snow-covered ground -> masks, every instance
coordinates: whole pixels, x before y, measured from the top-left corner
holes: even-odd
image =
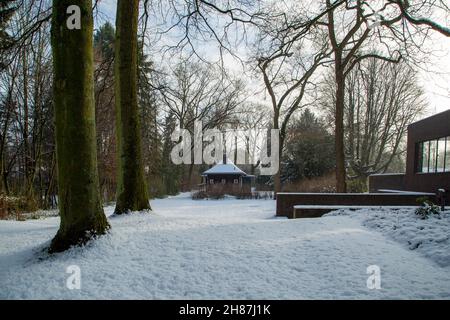
[[[326,216],[349,216],[359,220],[365,226],[369,228],[374,229],[397,241],[410,250],[415,250],[421,254],[431,259],[441,266],[446,267],[450,267],[450,210],[436,215],[431,215],[426,219],[422,219],[414,213],[414,210],[408,209],[399,209],[395,210],[383,209],[372,210],[368,209],[354,211],[344,210],[334,211]]]
[[[43,251],[57,230],[59,222],[57,217],[22,222],[0,221],[0,298],[37,299],[97,299],[260,299],[349,298],[353,299],[408,298],[450,298],[450,268],[444,248],[450,249],[441,230],[448,230],[449,221],[446,216],[440,220],[425,220],[424,229],[416,231],[417,225],[400,225],[395,218],[376,219],[373,213],[347,213],[315,219],[303,219],[291,220],[274,218],[275,200],[190,200],[188,193],[167,199],[152,201],[153,213],[111,217],[112,207],[106,208],[112,228],[111,232],[83,248],[73,248],[67,252],[48,257]],[[441,238],[430,235],[440,245],[424,242],[412,251],[401,237],[389,231],[394,222],[408,234],[425,239],[426,231],[438,233]],[[67,268],[72,265],[80,266],[81,273],[81,290],[69,290],[66,286]],[[381,290],[367,288],[367,266],[378,265],[381,271]],[[445,228],[433,227],[443,223]],[[434,253],[426,255],[430,247]]]

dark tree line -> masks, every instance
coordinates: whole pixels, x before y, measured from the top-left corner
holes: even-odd
[[[334,156],[334,138],[326,122],[318,117],[307,108],[303,111],[299,117],[293,120],[289,128],[286,140],[286,149],[282,161],[282,165],[281,178],[283,182],[293,182],[320,177],[332,171],[335,167]]]
[[[56,176],[53,116],[52,89],[52,68],[49,33],[50,27],[46,24],[12,51],[1,48],[2,62],[4,67],[0,74],[0,121],[1,125],[0,142],[1,176],[1,189],[3,194],[12,195],[18,195],[24,199],[17,205],[24,210],[34,210],[38,208],[47,208],[55,204]],[[15,16],[10,16],[8,33],[13,34],[15,29],[22,28],[25,22]],[[15,14],[20,16],[29,9],[31,14],[39,14],[39,9],[33,6],[26,8],[15,6]],[[14,39],[9,35],[8,45],[12,43]]]

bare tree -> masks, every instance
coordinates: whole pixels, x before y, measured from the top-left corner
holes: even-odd
[[[338,192],[346,192],[346,169],[344,147],[344,125],[343,120],[344,116],[345,78],[353,68],[366,58],[375,58],[390,62],[398,63],[401,59],[408,57],[411,61],[415,58],[412,52],[414,48],[419,48],[428,35],[428,29],[434,29],[446,35],[447,28],[429,19],[413,18],[414,14],[423,14],[437,9],[444,10],[449,8],[440,1],[417,1],[412,5],[413,1],[391,0],[378,2],[379,6],[375,8],[373,2],[362,0],[350,1],[326,0],[324,9],[317,17],[326,12],[326,16],[313,20],[315,25],[324,26],[328,33],[328,38],[333,48],[334,56],[334,67],[336,87],[335,121],[336,167],[336,187]],[[410,25],[415,26],[412,31]],[[384,52],[378,51],[382,47]]]
[[[340,7],[333,7],[334,3],[330,0],[326,0],[327,13],[326,20],[317,22],[326,27],[328,31],[328,37],[333,49],[334,57],[334,80],[336,84],[335,115],[335,140],[336,162],[336,188],[337,192],[346,192],[346,169],[344,149],[344,125],[343,121],[344,115],[345,78],[352,68],[364,59],[371,57],[393,62],[397,62],[401,59],[401,55],[397,53],[397,57],[379,55],[372,52],[360,54],[362,47],[366,42],[378,36],[368,23],[368,19],[375,13],[371,12],[367,13],[364,9],[364,1],[357,0],[354,6],[347,2],[343,3]],[[384,26],[393,22],[383,21]]]
[[[330,62],[331,50],[321,34],[314,31],[310,27],[299,28],[295,26],[295,22],[283,18],[279,26],[270,24],[260,35],[257,44],[256,60],[258,69],[263,79],[264,85],[270,100],[272,111],[272,128],[280,130],[279,149],[279,154],[282,158],[288,124],[294,113],[301,108],[310,105],[314,100],[313,90],[314,86],[313,75],[320,66]],[[279,192],[281,188],[280,171],[274,176],[274,186],[275,192]],[[303,31],[307,28],[308,32]]]
[[[96,68],[94,75],[96,122],[98,162],[101,194],[102,193],[104,201],[111,201],[115,198],[117,174],[116,147],[115,108],[114,103],[115,99],[114,90],[114,45],[115,31],[113,26],[109,23],[104,23],[94,35],[94,59]]]
[[[141,17],[144,37],[151,36],[146,33],[150,19],[158,20],[159,22],[152,37],[157,39],[161,37],[176,35],[176,42],[165,45],[165,50],[176,52],[185,52],[189,58],[194,56],[205,62],[210,58],[201,53],[199,48],[208,42],[217,48],[219,53],[219,59],[213,62],[219,62],[223,65],[225,53],[243,62],[237,53],[237,45],[247,42],[247,29],[254,26],[258,26],[265,21],[269,21],[272,16],[271,12],[264,10],[264,1],[260,0],[191,0],[181,1],[171,0],[167,1],[155,0],[144,0],[144,11]]]
[[[404,153],[404,140],[408,124],[424,111],[426,105],[423,96],[423,91],[417,84],[417,72],[404,62],[394,64],[374,58],[370,58],[362,62],[349,73],[346,78],[346,88],[344,100],[344,114],[345,148],[346,161],[349,167],[349,180],[359,179],[363,185],[370,174],[387,172],[395,159]],[[336,85],[331,77],[327,77],[326,85],[322,89],[322,102],[330,117],[334,120],[335,90]]]
[[[445,0],[386,0],[386,4],[396,5],[400,12],[402,19],[407,21],[410,24],[417,27],[424,27],[440,33],[445,36],[450,37],[450,27],[444,23],[450,12],[450,8],[448,4]]]
[[[166,83],[162,85],[161,96],[163,102],[167,110],[175,116],[181,128],[187,129],[192,135],[194,131],[194,123],[197,121],[202,121],[202,130],[206,130],[210,128],[222,128],[232,120],[232,116],[245,98],[243,94],[244,87],[241,81],[222,77],[220,70],[214,70],[212,67],[200,62],[194,63],[193,62],[181,61],[173,70]],[[189,165],[188,181],[191,181],[193,168],[193,164]]]
[[[1,147],[3,190],[25,198],[27,204],[25,210],[33,210],[39,207],[47,207],[49,198],[54,192],[54,159],[53,110],[51,93],[52,85],[52,73],[49,31],[50,27],[48,21],[26,39],[14,52],[10,51],[6,60],[7,64],[2,72],[0,80],[0,96],[2,112],[0,117],[2,121]],[[27,26],[29,17],[41,12],[40,4],[17,7],[10,21],[9,26],[10,33],[14,34]]]
[[[261,150],[262,143],[261,142],[264,138],[263,134],[264,130],[271,127],[271,118],[272,120],[270,109],[268,106],[257,103],[246,103],[240,108],[241,110],[236,116],[236,120],[239,126],[239,129],[247,131],[247,134],[244,141],[240,141],[244,146],[246,154],[246,163],[250,165],[250,174],[254,175],[256,170],[260,165],[261,162],[257,156]],[[237,151],[235,155],[237,156]]]

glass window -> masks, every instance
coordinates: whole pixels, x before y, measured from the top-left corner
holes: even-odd
[[[210,179],[210,184],[214,184],[214,179]]]
[[[437,144],[437,159],[436,164],[437,162],[436,171],[437,172],[444,172],[445,160],[445,151],[446,143],[446,139],[445,137],[443,138],[438,139]]]
[[[445,165],[445,170],[446,172],[450,172],[450,136],[446,137],[446,150]]]
[[[422,168],[421,172],[426,173],[428,172],[428,168],[429,156],[428,158],[429,150],[429,141],[425,141],[427,142],[423,142],[422,147]]]
[[[222,184],[226,184],[226,179],[222,179],[221,182]]]
[[[423,142],[421,142],[417,144],[417,151],[416,153],[417,155],[416,172],[423,172]]]
[[[428,172],[431,173],[437,172],[436,171],[436,160],[437,144],[437,140],[433,140],[429,142],[429,164],[428,168],[429,168]]]
[[[418,143],[418,147],[417,172],[428,173],[450,172],[450,136],[434,140],[422,142]]]

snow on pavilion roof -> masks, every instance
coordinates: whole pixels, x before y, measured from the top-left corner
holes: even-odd
[[[240,169],[234,164],[227,161],[227,163],[226,164],[220,163],[217,164],[211,168],[205,171],[202,175],[215,174],[230,174],[243,175],[247,175],[245,172]]]

